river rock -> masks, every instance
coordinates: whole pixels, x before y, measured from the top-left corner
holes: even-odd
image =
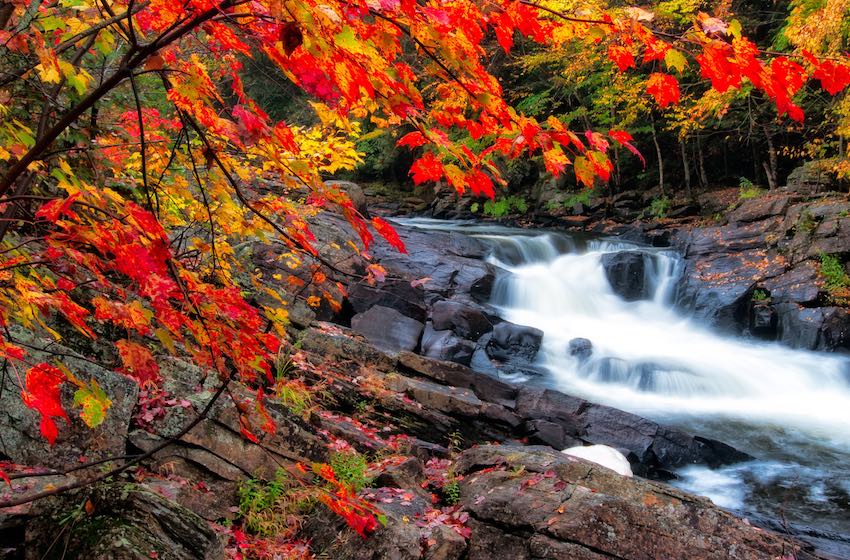
[[[483,335],[493,329],[491,322],[480,309],[460,302],[444,300],[435,303],[431,310],[431,318],[434,330],[451,330],[460,337],[471,340],[477,340]]]
[[[750,317],[750,332],[757,337],[770,340],[775,339],[777,332],[777,314],[774,308],[768,303],[755,303],[752,307]]]
[[[426,309],[424,301],[424,291],[420,288],[414,288],[409,281],[392,278],[374,286],[361,282],[355,284],[348,289],[347,298],[356,313],[364,313],[374,306],[379,306],[391,308],[406,316],[423,323],[426,319]]]
[[[586,361],[592,355],[593,349],[592,343],[589,339],[583,338],[574,338],[568,342],[568,354],[575,357],[581,361]]]
[[[425,356],[439,360],[455,362],[465,365],[469,365],[476,348],[475,342],[459,337],[453,330],[435,330],[430,321],[424,328],[421,343],[421,352]]]
[[[541,346],[544,331],[529,326],[519,325],[506,321],[498,324],[493,328],[492,336],[486,344],[485,349],[488,356],[492,359],[508,362],[513,362],[521,360],[531,363],[535,358]]]
[[[424,326],[422,323],[404,315],[394,309],[381,306],[374,306],[368,310],[353,317],[351,321],[353,331],[363,336],[379,349],[390,352],[394,352],[417,349]]]
[[[601,261],[607,278],[614,292],[627,301],[633,301],[648,298],[649,292],[645,280],[646,267],[644,254],[638,251],[623,251],[615,253],[607,253],[602,256]]]
[[[348,195],[355,209],[365,218],[370,218],[369,214],[366,195],[360,185],[349,181],[333,180],[324,182],[325,188],[336,188]],[[341,210],[336,204],[329,204],[328,206],[335,211]]]

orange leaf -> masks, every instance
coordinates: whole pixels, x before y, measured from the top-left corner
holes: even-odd
[[[659,73],[652,73],[649,78],[646,90],[648,94],[652,95],[660,107],[663,108],[671,104],[679,103],[680,93],[678,81],[674,77],[667,74]]]

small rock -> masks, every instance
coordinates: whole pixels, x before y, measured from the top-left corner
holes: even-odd
[[[586,360],[592,355],[593,349],[592,343],[589,339],[583,338],[573,338],[568,344],[568,349],[569,355],[573,356],[582,361]]]
[[[486,346],[486,353],[490,358],[507,362],[519,358],[531,363],[539,352],[544,332],[533,327],[519,325],[505,321],[496,325],[493,330],[492,336]]]

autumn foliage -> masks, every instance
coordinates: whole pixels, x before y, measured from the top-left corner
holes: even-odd
[[[323,179],[361,162],[354,145],[364,123],[383,129],[404,128],[397,143],[417,153],[409,173],[414,183],[444,182],[459,192],[492,198],[504,182],[498,161],[540,155],[551,175],[571,172],[586,186],[611,177],[611,147],[621,145],[639,156],[626,130],[571,130],[555,117],[540,120],[520,113],[504,100],[500,83],[487,69],[494,48],[509,56],[519,40],[554,49],[569,43],[604,45],[616,71],[650,70],[645,92],[661,109],[677,103],[681,94],[677,74],[692,63],[719,93],[748,83],[774,102],[778,116],[805,119],[794,97],[812,79],[833,96],[850,85],[850,66],[844,58],[763,53],[732,24],[700,13],[682,35],[655,32],[650,12],[640,9],[570,9],[565,2],[520,0],[304,0],[118,0],[35,3],[15,0],[3,7],[0,31],[4,54],[0,63],[0,324],[0,355],[19,379],[24,403],[40,416],[43,437],[54,443],[69,415],[60,401],[63,386],[74,388],[76,411],[90,427],[100,423],[112,403],[95,381],[80,378],[56,357],[55,363],[33,363],[7,327],[16,324],[56,339],[111,337],[115,369],[151,390],[163,380],[157,356],[177,353],[216,373],[223,383],[235,378],[253,389],[262,416],[265,387],[272,383],[272,366],[287,324],[286,300],[239,264],[237,246],[247,239],[275,238],[287,245],[287,258],[297,264],[307,255],[319,257],[308,219],[331,204],[350,221],[366,258],[375,234],[402,252],[405,246],[387,221],[362,216],[345,193]],[[274,120],[247,91],[242,78],[260,58],[273,62],[280,76],[307,93],[315,127]],[[325,500],[363,535],[376,528],[372,513],[341,486]],[[310,303],[339,306],[342,293],[318,270]],[[273,422],[251,425],[243,409],[245,437],[256,440],[256,429],[274,430]],[[267,294],[271,304],[248,303],[246,290]],[[456,139],[468,136],[486,146],[477,151]],[[334,485],[333,472],[316,474]]]

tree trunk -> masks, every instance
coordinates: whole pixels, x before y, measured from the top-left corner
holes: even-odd
[[[764,163],[765,170],[767,174],[767,178],[769,189],[774,190],[778,185],[778,157],[773,140],[773,138],[765,124],[762,127],[767,142],[768,150],[769,163]]]
[[[664,180],[664,171],[661,148],[657,137],[654,117],[652,120],[652,138],[656,151],[658,163],[659,186],[662,196],[666,196]]]
[[[688,161],[686,145],[685,141],[682,139],[679,141],[682,160],[685,181],[686,191],[687,195],[689,199],[693,199],[693,194],[692,190],[690,166]]]
[[[709,183],[705,165],[705,160],[700,137],[697,136],[698,165],[700,176],[700,181],[703,189],[708,189]],[[728,175],[728,163],[726,160],[726,153],[725,142],[724,145],[724,164],[726,167],[726,175]]]

